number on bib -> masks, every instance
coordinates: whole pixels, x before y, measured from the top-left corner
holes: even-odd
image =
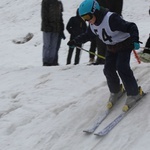
[[[107,34],[104,28],[102,30],[102,36],[104,41],[110,40],[108,41],[111,42],[112,42],[112,37]]]

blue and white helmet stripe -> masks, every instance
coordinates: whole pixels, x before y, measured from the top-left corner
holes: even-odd
[[[91,13],[94,13],[96,9],[98,9],[99,11],[100,7],[99,5],[99,10],[98,7],[97,3],[98,4],[96,0],[93,0],[93,4],[91,9]]]

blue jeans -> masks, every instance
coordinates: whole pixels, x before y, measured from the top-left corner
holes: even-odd
[[[58,51],[58,47],[59,33],[47,32],[43,32],[43,64],[44,62],[49,64],[51,65],[55,65],[55,61]]]
[[[126,51],[114,53],[109,51],[106,51],[106,58],[104,70],[104,73],[106,77],[109,89],[111,93],[115,93],[119,92],[120,88],[120,77],[123,83],[128,96],[133,96],[138,94],[138,86],[136,80],[130,67],[130,60],[131,50],[128,50]]]
[[[57,45],[57,51],[55,56],[54,63],[55,65],[59,65],[58,60],[58,52],[60,48],[62,37],[60,35],[59,33],[59,35]]]

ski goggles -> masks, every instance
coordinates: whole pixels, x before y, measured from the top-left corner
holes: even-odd
[[[82,15],[81,18],[85,21],[89,21],[93,18],[93,14],[89,13],[88,14]]]

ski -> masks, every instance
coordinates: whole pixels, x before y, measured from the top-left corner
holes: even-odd
[[[107,109],[102,116],[99,117],[89,129],[83,130],[83,132],[89,133],[89,134],[94,132],[105,119],[109,114],[112,110],[114,108],[110,109]]]
[[[120,114],[110,123],[103,129],[100,131],[96,133],[94,133],[94,135],[101,136],[101,137],[106,135],[121,121],[128,113],[129,115],[129,111],[130,112],[141,102],[143,98],[146,94],[147,93],[145,93],[142,98],[138,101],[137,101],[135,105],[130,108],[127,112],[123,112],[122,110],[121,114]]]
[[[87,129],[86,129],[82,131],[89,134],[94,133],[94,132],[106,118],[112,111],[116,106],[118,103],[122,98],[123,96],[124,98],[124,94],[127,92],[124,91],[123,95],[119,98],[117,103],[110,109],[105,110],[105,112],[97,118],[95,122],[91,125],[92,126]]]

